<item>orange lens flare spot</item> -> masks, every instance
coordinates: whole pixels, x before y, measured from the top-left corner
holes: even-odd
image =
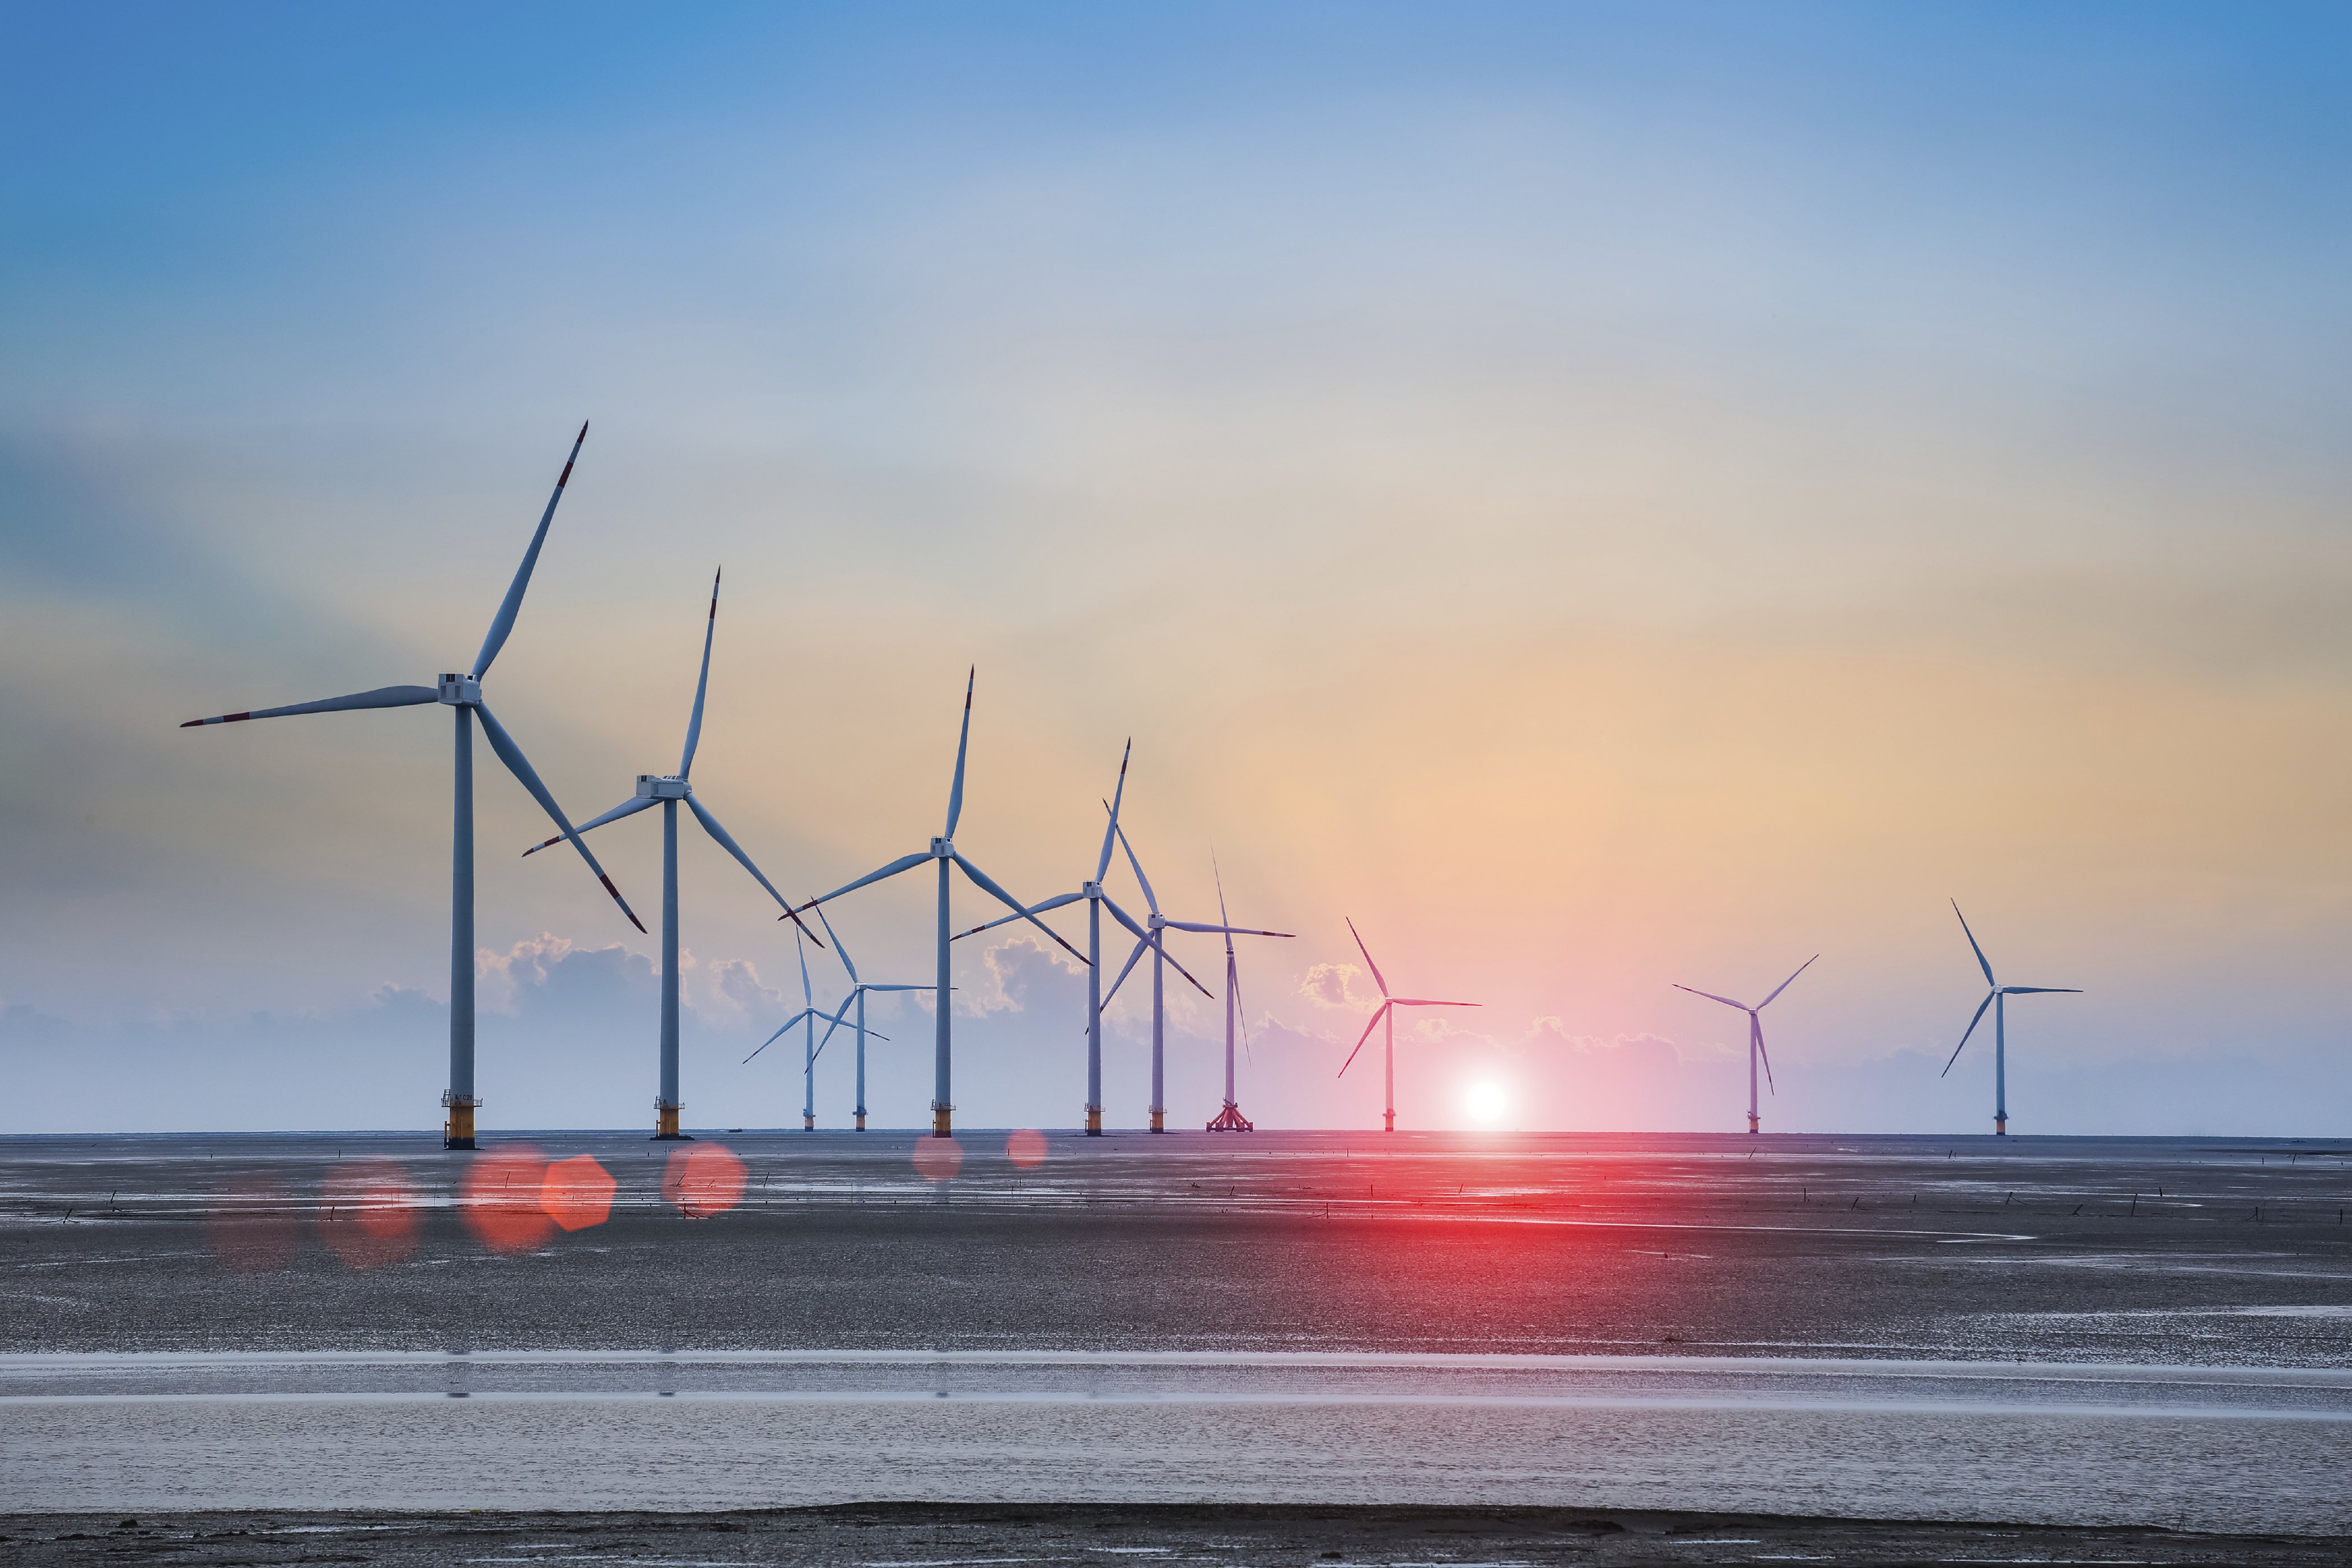
[[[288,1266],[299,1244],[299,1228],[289,1192],[274,1181],[260,1179],[226,1184],[216,1192],[207,1210],[205,1229],[206,1245],[221,1264],[234,1271],[247,1273],[270,1272]]]
[[[672,1152],[664,1172],[663,1197],[688,1218],[704,1218],[730,1210],[740,1203],[747,1181],[748,1168],[743,1161],[722,1144],[698,1143]]]
[[[323,1181],[316,1222],[320,1237],[347,1266],[358,1269],[374,1268],[404,1259],[415,1249],[418,1226],[418,1194],[404,1169],[391,1159],[370,1157],[340,1163]]]
[[[458,1200],[465,1222],[487,1248],[497,1254],[514,1254],[532,1250],[544,1244],[552,1233],[554,1224],[541,1204],[547,1164],[540,1151],[528,1145],[512,1145],[476,1155],[461,1184]]]
[[[962,1163],[963,1152],[959,1142],[951,1138],[929,1137],[918,1140],[911,1157],[916,1172],[929,1181],[943,1182],[956,1177]]]
[[[609,1216],[617,1182],[592,1155],[581,1154],[548,1164],[539,1195],[541,1210],[567,1233],[605,1223]]]
[[[1048,1153],[1047,1140],[1043,1132],[1035,1130],[1019,1130],[1011,1133],[1007,1140],[1006,1153],[1012,1163],[1022,1168],[1034,1168],[1045,1163]]]

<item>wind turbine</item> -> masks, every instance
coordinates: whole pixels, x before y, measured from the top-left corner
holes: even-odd
[[[970,881],[1031,922],[1076,956],[1077,952],[954,847],[952,837],[961,816],[975,668],[968,677],[961,729],[943,834],[931,839],[928,851],[907,855],[799,907],[799,910],[808,910],[862,887],[888,879],[927,862],[937,862],[937,953],[939,1005],[935,1008],[935,1078],[933,1136],[951,1137],[951,1009],[946,998],[951,989],[950,969],[950,864],[961,868]],[[799,912],[787,906],[787,915]]]
[[[1016,918],[1032,917],[1085,898],[1088,903],[1088,931],[1087,971],[1088,1000],[1086,1131],[1088,1136],[1102,1135],[1101,1048],[1101,1013],[1104,1001],[1100,985],[1100,927],[1102,909],[1108,907],[1116,920],[1139,940],[1147,940],[1145,929],[1109,898],[1104,887],[1114,849],[1126,773],[1132,747],[1131,737],[1125,749],[1093,879],[1082,882],[1078,892],[1057,895],[1016,914],[1001,917],[959,934],[953,940],[978,934]]]
[[[1770,1069],[1760,1027],[1759,1012],[1786,989],[1803,970],[1819,958],[1817,953],[1803,964],[1760,1003],[1752,1007],[1727,997],[1676,984],[1675,987],[1746,1012],[1749,1020],[1750,1105],[1748,1114],[1749,1134],[1758,1134],[1760,1129],[1758,1097],[1757,1067],[1760,1058],[1768,1085],[1770,1079]]]
[[[511,633],[538,558],[587,432],[584,421],[523,558],[468,672],[440,674],[435,686],[391,686],[335,698],[185,721],[182,729],[294,715],[439,703],[452,708],[455,731],[450,984],[450,1083],[443,1097],[446,1149],[475,1147],[475,1031],[474,873],[472,732],[476,714],[492,750],[548,815],[636,929],[645,929],[571,824],[528,760],[482,699],[480,684]]]
[[[2082,994],[2080,988],[2064,988],[2000,985],[1994,976],[1990,965],[1954,900],[1953,906],[1990,989],[1976,1013],[1939,1078],[1948,1075],[1989,1005],[1994,1009],[1996,1017],[1996,1136],[2006,1136],[2005,1066],[2005,998],[2011,994]]]
[[[805,946],[801,941],[802,931],[796,929],[795,942],[803,985],[804,1007],[783,1022],[773,1034],[743,1060],[748,1063],[796,1024],[804,1024],[804,1089],[803,1131],[814,1131],[814,1063],[815,1049],[814,1042],[814,1024],[817,1019],[829,1016],[814,1005],[813,991],[805,958]]]
[[[1393,1079],[1393,1036],[1394,1010],[1401,1007],[1416,1006],[1476,1007],[1482,1005],[1475,1003],[1392,997],[1381,974],[1349,918],[1347,923],[1384,998],[1368,1023],[1356,1046],[1338,1074],[1342,1077],[1361,1049],[1373,1026],[1386,1018],[1384,1080],[1384,1132],[1394,1131]]]
[[[834,949],[852,982],[851,992],[830,1017],[826,1035],[817,1042],[814,1054],[820,1056],[854,1002],[856,1009],[856,1131],[865,1131],[867,1113],[865,1092],[866,1041],[869,1033],[885,1041],[889,1037],[869,1030],[865,1020],[865,997],[870,992],[909,992],[936,989],[933,985],[864,983],[858,976],[849,954],[820,907],[816,911],[834,942]]]
[[[677,868],[677,806],[682,800],[710,837],[736,859],[789,915],[792,907],[693,792],[688,780],[702,728],[720,577],[715,573],[700,670],[679,768],[674,775],[637,774],[632,797],[578,828],[580,835],[658,805],[663,808],[663,926],[656,1140],[679,1139],[679,910]],[[551,838],[523,851],[525,858],[560,840]]]
[[[1288,939],[1293,933],[1232,927],[1226,924],[1172,921],[1163,916],[1136,853],[1122,828],[1113,828],[1144,893],[1150,910],[1147,933],[1143,933],[1102,1003],[1105,1007],[1148,948],[1152,953],[1151,1095],[1150,1131],[1165,1132],[1163,1070],[1164,1043],[1164,966],[1171,965],[1206,996],[1214,995],[1165,952],[1164,935],[1170,930],[1203,933],[1226,933],[1230,951],[1230,935],[1244,934]],[[1229,1073],[1227,1100],[1231,1100]]]
[[[1241,1114],[1236,1104],[1234,1047],[1236,1012],[1240,1006],[1237,963],[1221,879],[1213,856],[1213,873],[1216,877],[1221,922],[1227,926],[1224,941],[1226,965],[1224,1079],[1223,1104],[1217,1117],[1205,1125],[1208,1131],[1254,1131],[1254,1123]],[[1245,1037],[1245,1014],[1242,1024]]]

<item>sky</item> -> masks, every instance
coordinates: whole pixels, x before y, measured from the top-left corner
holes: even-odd
[[[1746,1018],[1675,984],[1753,1000],[1821,954],[1768,1012],[1768,1131],[1988,1131],[1993,1064],[1982,1035],[1938,1078],[1984,990],[1954,900],[2007,984],[2081,986],[2011,1010],[2009,1097],[2017,1132],[2321,1134],[2352,1116],[2352,845],[2340,785],[2351,763],[2352,19],[2331,6],[1951,5],[30,5],[0,7],[0,1131],[436,1126],[446,1076],[449,738],[437,708],[180,731],[182,719],[419,681],[471,658],[583,418],[594,423],[488,694],[566,810],[584,820],[677,764],[714,568],[726,572],[696,789],[773,879],[803,898],[923,846],[942,824],[966,668],[978,668],[961,850],[1025,899],[1072,890],[1090,871],[1122,746],[1135,742],[1123,819],[1171,916],[1233,918],[1297,934],[1242,944],[1242,1109],[1267,1126],[1377,1127],[1380,1040],[1339,1077],[1371,1004],[1349,917],[1398,991],[1482,1004],[1413,1019],[1396,1045],[1400,1125],[1651,1131],[1743,1126]],[[478,752],[482,1127],[637,1126],[652,1118],[658,955],[567,855],[519,858],[545,818]],[[802,1001],[790,931],[751,879],[689,828],[681,853],[686,1124],[796,1123],[800,1051],[741,1059]],[[962,1125],[1072,1127],[1084,1103],[1084,982],[1062,950],[1009,927],[957,946],[955,1100]],[[1222,1100],[1223,952],[1192,937],[1175,953],[1220,996],[1170,993],[1169,1119],[1198,1126]],[[915,874],[842,900],[834,919],[868,979],[929,978],[931,889]],[[879,1126],[928,1121],[931,1016],[905,1000],[877,1005],[868,1099]],[[1146,989],[1131,981],[1108,1015],[1106,1119],[1138,1127],[1149,1100]],[[648,921],[659,905],[660,833],[649,816],[599,830],[599,855]],[[837,1040],[816,1066],[820,1123],[847,1122],[851,1056]],[[809,955],[821,1002],[843,986],[830,954]]]

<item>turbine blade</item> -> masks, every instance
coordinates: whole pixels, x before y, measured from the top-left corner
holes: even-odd
[[[470,673],[478,681],[488,671],[510,634],[544,542],[588,428],[584,421],[552,491],[533,538],[492,623]]]
[[[861,988],[869,992],[905,992],[937,991],[936,984],[864,984]]]
[[[809,931],[787,899],[781,895],[756,865],[717,819],[693,794],[685,795],[685,803],[709,836],[739,862],[786,912],[782,918],[791,919],[800,932],[824,949],[824,943]]]
[[[944,837],[951,840],[960,819],[962,804],[973,685],[976,679],[976,665],[968,673],[967,689],[957,759],[949,805]]]
[[[1952,905],[1978,960],[1989,984],[1997,987],[1999,984],[1980,946],[1977,942],[1964,917],[1958,909],[1957,902],[1953,900]]]
[[[1780,994],[1819,957],[1818,953],[1807,961],[1758,1005],[1759,1009],[1767,1005]]]
[[[1104,994],[1097,1014],[1106,1011],[1123,983],[1142,955],[1151,945],[1148,937],[1139,941],[1113,984]]]
[[[2011,986],[2001,988],[2005,993],[2011,994],[2084,994],[2081,988],[2065,988],[2019,986]]]
[[[477,703],[474,708],[492,749],[562,832],[562,836],[572,843],[588,867],[632,924],[642,933],[646,930],[572,825],[523,753],[486,704]]]
[[[1337,1076],[1343,1077],[1346,1071],[1360,1052],[1373,1028],[1390,1010],[1392,1004],[1385,1000],[1370,1018],[1361,1036]]]
[[[1773,1081],[1772,1070],[1760,1026],[1760,1019],[1756,1013],[1750,1013],[1751,1039],[1764,1068],[1769,1092],[1777,1096],[1777,1089]]]
[[[184,721],[178,727],[192,728],[252,720],[325,712],[425,704],[439,701],[438,688],[417,686],[393,686],[319,700],[256,710],[235,712]]]
[[[1252,1049],[1246,1017],[1246,1009],[1241,994],[1237,965],[1229,951],[1228,984],[1234,1001],[1243,1039],[1245,1057],[1252,1057]]]
[[[955,862],[976,885],[1012,909],[1019,917],[1026,920],[1085,964],[1086,957],[1041,921],[1030,910],[958,852],[951,856]]]
[[[898,874],[916,866],[929,863],[935,858],[928,853],[919,853],[904,857],[814,900],[797,907],[798,910],[804,911],[838,898],[857,889]],[[796,912],[788,909],[788,914]]]
[[[1400,1006],[1428,1006],[1482,1007],[1482,1003],[1410,998],[1391,998],[1393,1005]]]
[[[1955,1050],[1939,1077],[1947,1076],[1988,1008],[1991,1005],[1999,993],[1997,990],[1989,994],[1977,1010]]]
[[[1085,895],[1078,893],[1059,895],[956,934],[950,941],[960,941],[968,936],[979,934],[997,926],[1055,909],[1082,899]]]
[[[844,1017],[856,996],[858,988],[853,987],[849,994],[845,996],[838,1008],[829,1017],[828,1026],[824,1035],[820,1040],[812,1058],[812,1061],[822,1055],[824,1048],[842,1024]]]
[[[813,990],[805,957],[805,944],[800,938],[800,932],[796,930],[795,948],[803,984],[804,1003],[810,1009],[814,1007]]]
[[[1166,928],[1197,933],[1212,934],[1218,933],[1255,935],[1276,938],[1293,938],[1296,934],[1249,928],[1239,928],[1220,924],[1165,921],[1162,925]]]
[[[688,777],[698,745],[703,720],[719,596],[720,572],[715,571],[705,643],[696,694],[681,760],[680,777]]]
[[[630,800],[577,827],[576,832],[583,837],[602,826],[632,815],[657,804],[656,798],[633,796]],[[523,858],[564,841],[564,836],[560,834],[522,851]]]
[[[1376,963],[1370,957],[1368,950],[1353,925],[1351,918],[1346,920],[1351,933],[1383,996],[1388,996],[1389,991]]]
[[[1145,927],[1138,921],[1108,897],[1105,896],[1101,900],[1117,921],[1139,941],[1149,941],[1149,933]]]
[[[1687,992],[1738,1009],[1744,1012],[1748,1010],[1745,1005],[1727,997],[1701,991],[1673,982],[1673,988],[1682,989]]]
[[[834,939],[834,950],[842,963],[855,987],[858,983],[858,978],[853,963],[820,907],[817,911],[828,937]]]
[[[814,1008],[805,1008],[785,1020],[771,1037],[743,1060],[747,1063],[813,1012]]]
[[[1175,959],[1165,952],[1164,940],[1158,944],[1160,957],[1173,968],[1187,981],[1205,997],[1213,1000],[1215,995]]]
[[[1107,876],[1111,858],[1120,805],[1123,801],[1124,782],[1132,748],[1131,736],[1124,750],[1114,796],[1109,807],[1109,820],[1103,838],[1095,880],[1098,885]]]
[[[1146,898],[1148,907],[1153,915],[1160,913],[1153,890],[1140,866],[1139,858],[1124,831],[1114,825],[1117,835]]]

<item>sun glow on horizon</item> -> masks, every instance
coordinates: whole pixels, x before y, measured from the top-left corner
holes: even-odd
[[[1505,1085],[1494,1079],[1480,1079],[1470,1084],[1465,1091],[1464,1103],[1470,1121],[1479,1127],[1493,1127],[1501,1124],[1508,1107],[1508,1094]]]

